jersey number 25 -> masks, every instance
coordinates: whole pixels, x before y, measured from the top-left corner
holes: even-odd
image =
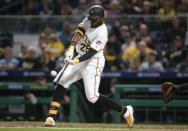
[[[80,50],[87,53],[89,51],[90,47],[90,46],[83,43],[81,43],[81,45]]]

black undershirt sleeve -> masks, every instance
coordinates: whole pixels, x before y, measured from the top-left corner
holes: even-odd
[[[90,49],[86,54],[85,54],[80,57],[79,60],[81,62],[89,59],[97,53],[97,51],[91,48]]]

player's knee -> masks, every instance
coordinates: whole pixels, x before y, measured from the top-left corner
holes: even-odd
[[[96,96],[88,98],[88,100],[89,102],[94,104],[95,103],[97,102],[98,98],[99,97]]]

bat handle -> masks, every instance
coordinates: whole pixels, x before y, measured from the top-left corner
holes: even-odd
[[[53,84],[56,85],[57,85],[64,72],[68,66],[69,64],[66,60],[65,63],[63,67],[59,73],[57,75],[53,81]],[[81,55],[80,54],[75,57],[75,58],[79,58]]]

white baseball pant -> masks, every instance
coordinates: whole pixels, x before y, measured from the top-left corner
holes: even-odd
[[[96,102],[99,96],[99,87],[101,74],[103,70],[105,62],[105,61],[104,57],[95,57],[90,59],[79,63],[74,65],[68,65],[68,66],[65,70],[58,83],[59,84],[65,87],[65,88],[69,88],[70,85],[75,82],[81,79],[83,79],[85,92],[87,98],[89,102],[94,103]],[[60,70],[59,74],[61,72]],[[59,76],[58,74],[57,77]],[[56,77],[55,79],[57,79]]]

